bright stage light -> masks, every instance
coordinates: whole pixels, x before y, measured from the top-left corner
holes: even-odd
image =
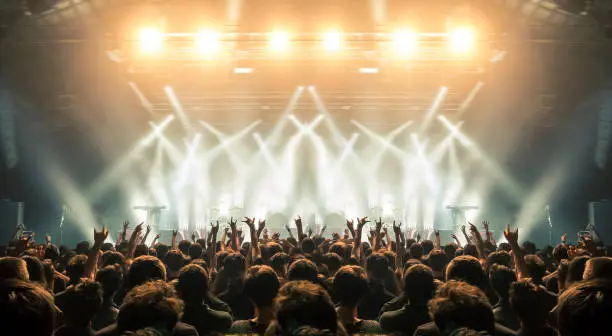
[[[161,30],[154,28],[143,28],[139,33],[139,41],[141,50],[145,52],[155,52],[161,50],[163,46],[164,40],[164,36]]]
[[[393,39],[397,52],[401,54],[401,55],[405,55],[411,52],[413,52],[416,47],[417,43],[417,37],[415,33],[411,31],[407,30],[401,30],[394,33]]]
[[[235,69],[234,67],[234,73],[239,74],[249,74],[253,72],[253,68],[236,67]]]
[[[375,74],[379,73],[379,69],[377,68],[360,68],[359,71],[360,73],[365,74]]]
[[[337,51],[341,48],[342,44],[342,37],[339,31],[329,31],[324,34],[323,39],[323,44],[326,49],[332,51]]]
[[[461,53],[466,53],[471,51],[475,48],[476,42],[476,35],[475,31],[471,28],[467,27],[453,29],[449,34],[449,41],[451,49],[456,52]]]
[[[198,32],[195,39],[196,48],[198,52],[205,53],[216,52],[219,48],[219,33],[209,30],[203,30]]]
[[[274,32],[270,34],[270,38],[269,43],[270,48],[275,51],[283,51],[287,49],[288,49],[290,42],[290,36],[288,32],[282,31],[274,31]]]

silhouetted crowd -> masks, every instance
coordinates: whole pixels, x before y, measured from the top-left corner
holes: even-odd
[[[348,222],[344,233],[333,233],[330,240],[325,238],[325,227],[315,234],[297,218],[294,231],[287,226],[288,238],[282,240],[277,232],[269,236],[264,222],[245,217],[246,235],[232,218],[218,241],[219,222],[213,225],[205,238],[178,241],[179,233],[175,231],[170,244],[160,243],[158,235],[146,246],[151,229],[138,224],[128,238],[129,223],[125,222],[117,243],[107,243],[108,229],[94,230],[93,244],[81,241],[74,250],[53,245],[48,235],[44,244],[35,244],[33,237],[15,235],[0,257],[0,335],[51,336],[111,335],[184,336],[224,334],[317,335],[375,334],[464,336],[485,335],[556,335],[567,336],[612,334],[606,319],[612,315],[612,261],[598,235],[579,235],[577,243],[568,244],[564,234],[560,244],[539,249],[531,242],[519,243],[518,229],[507,228],[504,232],[506,242],[496,244],[487,222],[483,223],[484,235],[474,224],[462,229],[464,244],[453,234],[454,243],[441,245],[440,233],[435,230],[432,241],[404,231],[395,223],[387,228],[381,220],[373,222],[369,233],[364,232],[368,218]],[[252,242],[244,242],[244,236],[251,237]]]

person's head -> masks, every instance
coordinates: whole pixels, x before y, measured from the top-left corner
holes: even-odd
[[[429,303],[429,310],[432,317],[441,334],[446,335],[455,330],[462,327],[480,331],[493,332],[495,323],[492,309],[484,293],[478,288],[461,281],[450,280],[440,286],[436,295]]]
[[[270,260],[270,264],[271,266],[277,274],[277,275],[281,277],[285,277],[287,272],[287,266],[291,263],[291,259],[289,255],[283,252],[279,253],[275,253]]]
[[[541,258],[534,254],[530,254],[525,256],[524,261],[525,259],[525,264],[527,271],[529,277],[531,277],[534,283],[539,284],[542,282],[542,278],[546,275],[546,266],[544,262]]]
[[[174,272],[175,272],[181,269],[187,262],[187,260],[181,250],[180,250],[175,249],[171,250],[166,254],[165,263],[167,266],[169,271]]]
[[[46,285],[46,280],[44,271],[44,267],[42,261],[36,257],[28,256],[23,256],[22,258],[26,263],[28,271],[30,281],[36,282],[44,286]]]
[[[548,313],[548,309],[544,294],[542,289],[527,279],[523,279],[512,283],[510,288],[509,295],[511,307],[521,321],[522,325],[528,327],[535,327],[543,325],[547,323]]]
[[[558,245],[554,248],[552,253],[553,259],[557,264],[561,262],[560,261],[565,259],[569,259],[569,256],[567,246],[561,244],[559,245]]]
[[[107,266],[117,264],[123,267],[125,264],[125,257],[122,253],[114,251],[107,251],[102,254],[102,266]]]
[[[316,247],[314,241],[310,238],[306,238],[302,240],[301,246],[304,253],[308,254],[312,254],[314,251]]]
[[[275,242],[266,242],[262,249],[262,256],[266,261],[270,261],[272,257],[278,253],[284,252],[283,251],[283,249],[281,245]]]
[[[238,253],[229,253],[224,259],[223,267],[225,272],[227,272],[228,276],[232,277],[236,277],[243,276],[245,272],[246,268],[246,262],[245,258],[242,254]]]
[[[188,254],[191,259],[200,259],[203,251],[203,247],[198,243],[193,243],[195,244],[191,244],[189,248]]]
[[[168,246],[162,243],[158,243],[155,247],[155,248],[157,252],[157,257],[161,259],[161,260],[165,260],[166,256],[170,250]]]
[[[454,258],[449,264],[446,271],[446,280],[457,280],[464,281],[469,284],[477,287],[483,290],[486,288],[486,277],[478,259],[467,255]]]
[[[83,255],[87,255],[89,252],[90,247],[90,243],[87,241],[80,241],[76,246],[75,250],[76,254]]]
[[[506,266],[498,264],[494,264],[490,269],[489,274],[491,285],[498,297],[505,300],[509,299],[509,292],[511,284],[517,280],[517,277],[515,272]]]
[[[51,294],[38,285],[17,279],[9,279],[5,280],[0,280],[0,314],[2,322],[0,327],[3,335],[51,336],[54,332],[56,311]]]
[[[511,247],[509,243],[505,242],[503,242],[499,244],[497,248],[497,251],[504,251],[509,252],[511,251]]]
[[[410,258],[416,259],[419,260],[421,259],[424,253],[424,250],[422,245],[418,243],[414,243],[408,248]]]
[[[134,260],[128,271],[126,279],[126,288],[129,290],[135,287],[143,284],[148,281],[155,280],[166,280],[166,269],[163,263],[158,258],[150,256],[141,256]]]
[[[56,245],[47,245],[45,248],[44,259],[49,259],[53,261],[54,262],[58,261],[60,255],[59,250]]]
[[[318,282],[318,275],[317,266],[313,262],[305,258],[297,260],[290,265],[288,272],[288,280],[291,281],[304,280],[316,283]]]
[[[209,272],[209,267],[207,262],[203,259],[194,259],[189,263],[191,264],[198,265],[205,269],[207,272],[208,274]]]
[[[209,290],[209,276],[205,269],[200,266],[192,264],[189,264],[180,269],[178,276],[178,280],[176,284],[176,288],[182,300],[189,304],[198,304],[202,302],[206,296],[206,295]]]
[[[529,241],[525,241],[522,245],[522,248],[526,254],[536,254],[537,250],[535,243]]]
[[[334,297],[339,305],[342,306],[352,308],[356,307],[368,290],[368,282],[365,270],[358,266],[342,266],[336,273],[334,277],[332,286]]]
[[[488,271],[495,264],[504,266],[508,267],[512,267],[512,256],[506,251],[502,250],[500,251],[496,251],[489,254],[488,253],[486,265]]]
[[[334,253],[343,258],[345,257],[346,253],[347,246],[346,245],[344,242],[336,242],[330,246],[329,251],[330,253]]]
[[[178,244],[178,248],[183,254],[184,255],[189,255],[189,249],[192,243],[188,240],[181,240]]]
[[[281,335],[292,335],[301,327],[310,327],[321,330],[328,330],[334,335],[338,330],[338,326],[337,315],[333,304],[327,292],[320,286],[308,281],[291,281],[281,287],[274,303],[275,316],[279,330]]]
[[[88,257],[86,255],[78,254],[69,259],[66,268],[66,273],[69,278],[71,283],[78,283],[85,275],[85,268],[87,261]]]
[[[423,249],[423,255],[426,255],[430,253],[434,248],[434,243],[430,240],[424,240],[420,243]]]
[[[389,263],[387,258],[381,253],[372,253],[367,257],[366,262],[366,271],[370,279],[371,278],[382,279],[388,274],[389,270]]]
[[[119,290],[123,282],[123,275],[122,268],[117,264],[106,266],[97,271],[95,276],[95,280],[101,284],[103,292],[103,298],[105,303],[112,303],[112,299]]]
[[[0,260],[0,280],[9,279],[14,279],[26,281],[29,280],[29,275],[26,262],[20,258],[10,257],[2,257]]]
[[[444,254],[445,253],[447,256],[448,260],[449,260],[453,259],[456,255],[457,247],[455,244],[448,244],[443,247]]]
[[[606,334],[605,330],[609,330],[609,317],[612,310],[612,281],[605,279],[596,279],[579,283],[569,288],[559,296],[556,319],[560,336],[599,335]]]
[[[436,289],[433,272],[428,266],[421,264],[416,264],[407,269],[404,275],[403,282],[404,290],[404,294],[411,304],[420,305],[426,304],[434,295]]]
[[[329,252],[324,255],[323,256],[323,262],[327,267],[329,271],[330,275],[334,275],[340,268],[342,266],[343,260],[338,254]]]
[[[178,298],[177,293],[171,285],[162,280],[151,281],[135,287],[128,292],[120,309],[117,319],[117,327],[120,332],[127,331],[133,331],[149,327],[157,327],[167,330],[172,330],[179,320],[183,305],[182,301]]]
[[[567,288],[574,283],[582,280],[587,261],[591,258],[587,256],[579,256],[572,259],[568,266],[568,271],[565,284]]]
[[[463,251],[462,255],[467,256],[471,256],[477,258],[479,256],[477,247],[473,244],[466,244],[463,250]]]
[[[245,294],[255,307],[259,309],[266,307],[271,307],[280,287],[280,283],[276,273],[275,273],[271,267],[263,265],[256,265],[258,266],[253,266],[248,269],[246,279],[245,278],[244,290]]]
[[[145,255],[149,255],[149,250],[147,245],[143,244],[138,244],[135,249],[134,252],[134,257],[137,257]]]
[[[426,262],[431,269],[436,272],[444,272],[445,269],[448,263],[448,258],[446,254],[442,250],[438,249],[434,249],[428,254]]]
[[[100,284],[89,280],[86,280],[76,285],[68,287],[64,293],[64,305],[62,306],[63,316],[67,324],[68,325],[76,327],[84,327],[89,325],[94,317],[98,312],[102,304],[102,288]]]
[[[100,248],[100,251],[104,252],[109,251],[114,251],[115,249],[115,247],[113,243],[107,242],[105,243],[103,243]]]
[[[599,278],[607,279],[608,280],[612,280],[612,258],[608,257],[597,257],[589,259],[586,263],[585,268],[583,274],[583,280],[591,280]]]

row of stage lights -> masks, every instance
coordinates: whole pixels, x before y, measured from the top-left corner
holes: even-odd
[[[476,31],[470,27],[459,27],[451,30],[449,32],[435,35],[445,37],[449,46],[450,50],[459,54],[464,54],[473,51],[476,45],[477,37]],[[138,41],[141,51],[147,53],[153,53],[162,51],[167,37],[162,30],[155,28],[144,28],[139,32]],[[193,45],[195,50],[203,54],[208,54],[213,53],[219,50],[221,46],[221,41],[222,34],[218,32],[210,30],[202,30],[197,33],[188,35],[193,37]],[[419,43],[420,35],[414,31],[408,30],[399,30],[391,34],[391,41],[394,46],[396,51],[401,54],[408,54],[414,52],[417,48]],[[267,34],[268,48],[274,52],[284,52],[289,50],[293,41],[290,33],[286,31],[277,30]],[[345,35],[339,31],[329,31],[322,34],[319,39],[321,45],[324,49],[332,52],[341,50],[343,46]]]

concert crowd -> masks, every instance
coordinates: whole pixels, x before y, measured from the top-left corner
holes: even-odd
[[[15,234],[0,256],[0,335],[51,336],[111,335],[184,336],[231,334],[284,335],[345,335],[354,334],[435,336],[516,335],[548,336],[609,335],[607,319],[612,311],[612,261],[599,235],[579,235],[577,243],[569,244],[565,234],[558,245],[537,247],[529,241],[519,242],[519,230],[506,227],[504,242],[497,244],[485,221],[480,228],[472,224],[462,228],[462,237],[452,236],[454,242],[442,246],[438,230],[423,240],[420,233],[404,231],[397,222],[387,227],[380,218],[371,223],[369,232],[364,232],[368,219],[347,220],[345,232],[334,232],[326,239],[326,226],[315,232],[297,217],[294,230],[287,226],[288,237],[282,240],[279,233],[268,232],[264,222],[245,217],[244,233],[233,218],[219,236],[219,223],[211,223],[210,232],[203,238],[179,239],[179,232],[173,231],[171,242],[163,242],[141,223],[132,228],[126,221],[116,243],[108,243],[108,229],[93,230],[93,242],[82,241],[74,249],[54,245],[50,236],[45,237],[46,242],[37,244],[31,236]],[[253,242],[244,241],[247,233]]]

